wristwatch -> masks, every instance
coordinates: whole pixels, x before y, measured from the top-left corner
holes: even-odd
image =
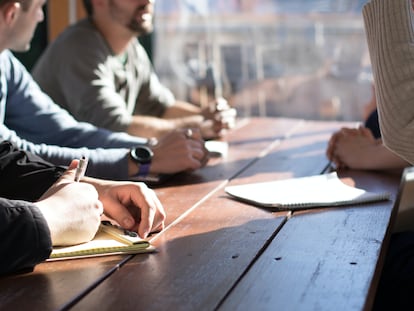
[[[131,149],[130,152],[130,156],[133,161],[137,164],[138,168],[138,174],[135,176],[147,176],[149,172],[151,163],[153,156],[154,155],[152,150],[146,146],[138,146],[136,147]]]

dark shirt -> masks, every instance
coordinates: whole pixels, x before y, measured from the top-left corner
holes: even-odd
[[[381,138],[381,134],[380,129],[378,115],[377,109],[375,109],[368,117],[366,121],[365,122],[365,127],[369,128],[376,139],[377,138]]]
[[[45,191],[61,176],[65,169],[51,164],[32,154],[19,150],[9,142],[0,142],[0,275],[30,270],[38,263],[48,258],[52,249],[52,245],[48,226],[41,212],[32,202],[38,200]]]

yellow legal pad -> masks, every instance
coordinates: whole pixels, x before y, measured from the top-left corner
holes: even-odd
[[[133,254],[154,252],[155,248],[147,241],[137,236],[130,236],[130,231],[125,231],[120,227],[110,224],[107,222],[103,222],[93,240],[79,245],[60,247],[54,247],[48,261],[72,259],[78,258],[125,254]]]

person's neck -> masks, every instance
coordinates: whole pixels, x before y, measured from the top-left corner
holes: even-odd
[[[1,54],[4,50],[9,49],[8,42],[6,38],[6,35],[1,32],[0,33],[0,52]]]
[[[118,55],[124,52],[128,46],[128,44],[137,36],[131,32],[124,28],[119,27],[119,26],[108,23],[106,21],[97,19],[98,18],[93,18],[92,21],[95,25],[97,29],[102,35],[105,39],[115,55]]]

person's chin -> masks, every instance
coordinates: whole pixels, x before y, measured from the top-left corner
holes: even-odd
[[[152,32],[153,30],[153,25],[151,22],[147,21],[147,22],[144,21],[140,23],[137,22],[129,25],[129,29],[138,35],[146,35]]]
[[[12,51],[17,52],[23,53],[24,52],[28,52],[26,51],[30,50],[31,45],[30,43],[26,43],[28,44],[18,45],[14,46],[10,48]]]

